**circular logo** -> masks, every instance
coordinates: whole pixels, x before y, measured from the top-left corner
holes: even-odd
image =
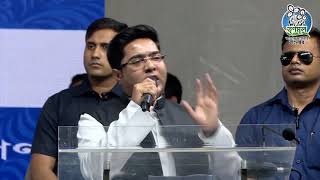
[[[284,14],[282,18],[282,27],[288,36],[307,36],[310,34],[307,34],[311,31],[312,25],[312,18],[310,13],[305,9],[298,6],[296,7],[291,4],[287,5],[287,10]]]

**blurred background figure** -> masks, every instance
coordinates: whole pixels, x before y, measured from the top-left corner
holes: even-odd
[[[86,79],[87,79],[87,74],[85,73],[81,73],[83,74],[77,74],[73,76],[70,83],[69,88],[78,86],[79,85]]]
[[[168,99],[172,101],[180,104],[182,96],[182,87],[181,83],[178,78],[174,75],[170,73],[167,74],[167,79],[165,87],[165,95],[166,99]]]

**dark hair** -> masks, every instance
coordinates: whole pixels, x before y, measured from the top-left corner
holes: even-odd
[[[133,41],[137,39],[145,38],[150,39],[156,44],[159,50],[160,50],[160,45],[157,33],[155,29],[150,26],[146,25],[138,25],[127,28],[115,36],[110,43],[109,47],[108,48],[108,54],[107,52],[109,62],[112,68],[115,69],[121,69],[121,60],[122,60],[124,56],[124,52],[123,51],[126,45]]]
[[[69,85],[69,87],[75,87],[73,86],[77,85],[77,83],[82,82],[86,79],[87,79],[87,74],[85,73],[81,74],[77,74],[72,77],[71,82]]]
[[[124,29],[128,27],[126,24],[119,22],[111,18],[101,18],[94,21],[88,26],[85,37],[85,40],[89,39],[92,35],[94,33],[99,30],[106,29],[111,29],[115,31],[116,32],[120,32]]]
[[[317,39],[319,51],[320,51],[320,33],[319,29],[315,28],[317,27],[312,27],[310,32],[309,33],[310,37],[313,37]],[[282,39],[282,43],[281,47],[283,51],[283,49],[285,44],[288,40],[285,38],[288,37],[288,36],[284,31]]]
[[[165,96],[166,98],[170,98],[174,96],[177,97],[177,102],[179,103],[181,102],[182,92],[182,86],[178,78],[172,74],[171,73],[167,73],[167,79],[165,87]]]

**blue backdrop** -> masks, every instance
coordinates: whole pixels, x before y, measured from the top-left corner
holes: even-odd
[[[25,91],[26,87],[19,87],[18,79],[15,79],[16,76],[8,69],[7,73],[1,74],[0,82],[1,86],[0,91],[0,116],[0,148],[1,152],[0,167],[0,179],[6,179],[10,180],[17,179],[23,179],[27,167],[30,159],[30,151],[34,132],[37,120],[44,100],[39,97],[40,100],[32,101],[28,106],[28,100],[24,100],[23,96],[27,98],[31,93]],[[104,16],[104,0],[0,0],[0,33],[3,33],[0,39],[0,46],[6,36],[5,33],[11,32],[24,33],[20,30],[33,31],[47,31],[51,33],[54,30],[65,30],[70,32],[70,30],[77,30],[75,33],[80,30],[85,30],[90,22],[96,19]],[[50,82],[50,89],[45,83],[41,90],[36,88],[31,92],[37,95],[37,91],[45,91],[48,98],[52,93],[52,89],[57,92],[54,88],[56,82]],[[26,50],[34,42],[23,42],[19,39],[5,39],[8,41],[19,44],[25,43]],[[16,60],[23,66],[24,63],[33,63],[32,60],[23,59]],[[11,100],[12,97],[19,96],[24,103],[19,104],[19,101]],[[0,66],[7,68],[8,64],[5,64],[6,60],[1,60]],[[39,84],[45,82],[36,82],[30,81],[29,86],[33,87],[31,82]],[[18,85],[13,88],[12,83],[17,83]],[[20,52],[7,52],[9,54]],[[81,66],[83,61],[79,60]],[[37,68],[45,68],[43,67],[34,67]],[[64,78],[68,80],[70,77]],[[41,77],[41,74],[36,75]],[[4,43],[2,47],[6,46]]]

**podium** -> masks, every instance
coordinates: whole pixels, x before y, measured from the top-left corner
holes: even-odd
[[[251,179],[289,179],[290,174],[295,171],[291,166],[294,158],[296,142],[295,137],[294,125],[288,124],[273,124],[265,125],[230,125],[224,126],[232,133],[220,136],[214,134],[210,137],[205,137],[201,132],[201,127],[197,126],[180,126],[134,127],[113,127],[112,131],[109,127],[59,127],[58,151],[58,177],[62,180],[82,179],[103,180],[107,179],[114,180],[211,180],[221,179],[226,180]],[[235,137],[235,143],[230,143],[226,137]],[[289,132],[290,136],[289,138],[284,134]],[[113,132],[113,136],[107,133]]]

